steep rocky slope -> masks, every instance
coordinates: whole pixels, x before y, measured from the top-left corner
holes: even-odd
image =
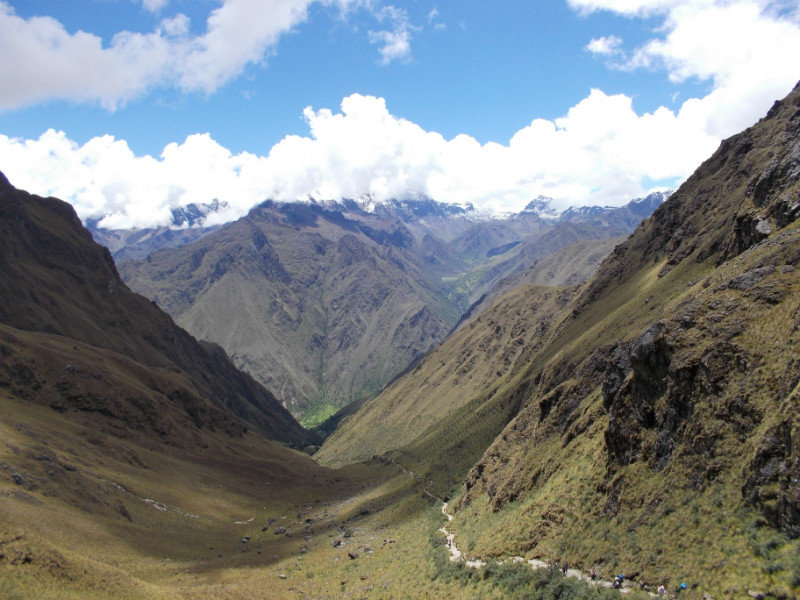
[[[53,198],[40,198],[15,189],[3,177],[0,195],[0,320],[9,341],[4,346],[3,371],[8,385],[21,386],[25,393],[62,410],[89,410],[122,415],[135,407],[123,407],[127,392],[136,397],[135,410],[153,420],[177,406],[199,425],[210,427],[220,426],[231,431],[247,426],[272,438],[300,445],[314,441],[314,435],[303,430],[273,396],[248,376],[237,370],[220,347],[197,341],[174,324],[171,318],[145,298],[131,292],[121,280],[108,251],[94,242],[69,205]],[[33,351],[17,355],[17,344],[33,344],[32,339],[14,331],[39,332],[38,343],[50,345],[49,338],[67,339],[76,345],[76,358],[58,366],[40,364]],[[133,382],[121,389],[113,368],[106,379],[104,368],[97,369],[92,361],[78,366],[79,347],[99,356],[106,352],[126,373],[137,373]]]
[[[123,263],[120,271],[130,287],[154,300],[195,336],[222,344],[236,363],[276,393],[288,408],[313,424],[357,398],[375,393],[445,336],[470,304],[499,279],[579,240],[605,238],[630,231],[634,217],[630,209],[598,209],[590,214],[569,214],[563,223],[532,210],[500,219],[482,218],[467,209],[421,200],[368,205],[354,201],[290,204],[267,202],[252,210],[248,216],[179,249],[166,249],[153,253],[145,261]]]
[[[480,375],[468,397],[408,440],[388,429],[374,453],[389,452],[446,494],[465,465],[474,464],[457,490],[459,510],[453,525],[463,545],[480,557],[519,554],[631,574],[650,582],[689,580],[715,596],[742,597],[749,591],[789,598],[798,591],[800,538],[800,268],[800,85],[752,128],[725,141],[685,184],[604,261],[594,278],[582,286],[526,345],[506,372],[487,377],[490,367],[479,362],[470,370]],[[409,405],[388,390],[347,420],[320,452],[331,460],[352,450],[347,436],[378,411],[386,423],[403,416]],[[511,301],[500,324],[489,320],[494,308],[483,314],[470,335],[480,339],[513,324],[516,310],[539,304],[541,292]],[[435,368],[435,352],[394,386],[423,390],[426,374]],[[500,367],[495,353],[480,357]],[[435,393],[425,401],[436,404]]]

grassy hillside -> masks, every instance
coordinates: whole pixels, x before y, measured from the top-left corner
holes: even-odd
[[[285,444],[311,440],[265,391],[233,368],[219,348],[197,343],[148,302],[128,291],[118,278],[109,257],[86,236],[70,207],[56,200],[36,198],[14,189],[0,176],[0,218],[3,274],[0,303],[0,562],[0,597],[7,599],[232,599],[318,597],[334,594],[359,595],[378,588],[384,597],[408,597],[407,589],[465,598],[458,580],[434,580],[430,537],[443,517],[415,483],[396,468],[376,463],[331,472]],[[410,564],[425,565],[420,572],[406,568]],[[360,554],[358,563],[348,557],[348,552]],[[493,595],[491,583],[478,586]],[[267,440],[262,434],[273,435],[281,442]]]
[[[469,553],[480,557],[515,555],[565,561],[586,570],[595,565],[602,573],[634,573],[649,583],[690,581],[689,597],[743,597],[750,591],[785,598],[800,592],[800,486],[800,372],[797,368],[800,328],[800,86],[754,127],[730,139],[660,208],[603,262],[595,278],[566,298],[537,335],[528,334],[523,348],[506,367],[500,353],[477,353],[481,340],[503,335],[518,322],[519,315],[545,306],[541,289],[528,297],[507,296],[459,333],[473,337],[459,346],[474,351],[476,359],[460,377],[475,379],[453,399],[447,396],[456,376],[450,369],[451,386],[430,387],[430,375],[443,364],[437,356],[453,339],[428,356],[418,367],[343,423],[321,450],[321,458],[334,461],[356,453],[348,436],[379,430],[379,448],[446,492],[455,492],[459,509],[453,527]],[[405,422],[415,405],[428,406],[424,414],[436,415],[409,435],[407,427],[378,429],[381,423]]]
[[[229,598],[295,598],[294,586],[312,585],[317,590],[338,589],[347,575],[338,563],[347,553],[331,548],[331,536],[342,536],[341,524],[383,494],[380,473],[365,466],[345,473],[322,470],[309,457],[248,433],[241,438],[186,427],[186,423],[172,423],[170,432],[159,440],[135,429],[123,431],[113,419],[90,411],[76,415],[12,398],[4,390],[0,395],[0,515],[0,596],[9,599],[48,598]],[[275,527],[283,527],[295,535],[274,534]],[[388,486],[388,495],[405,493]],[[289,574],[285,582],[278,575]]]
[[[469,322],[472,318],[482,313],[504,295],[523,285],[534,285],[552,287],[578,285],[591,278],[607,254],[626,238],[620,237],[603,239],[587,239],[578,241],[540,259],[533,259],[531,264],[514,272],[496,283],[479,301],[472,305],[462,318],[461,324]]]
[[[323,464],[337,465],[369,458],[404,446],[423,435],[430,427],[438,425],[446,416],[458,410],[475,397],[490,397],[502,386],[522,354],[528,352],[543,331],[551,327],[554,318],[571,298],[574,290],[531,286],[522,286],[503,299],[481,316],[457,331],[430,353],[406,376],[399,379],[382,392],[378,398],[366,403],[354,416],[346,417],[315,457]]]

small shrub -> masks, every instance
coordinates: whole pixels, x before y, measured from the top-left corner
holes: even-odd
[[[796,588],[800,587],[800,562],[795,567],[791,577],[791,585]]]
[[[780,563],[773,561],[768,561],[762,568],[764,572],[771,575],[783,570],[782,566]]]
[[[519,563],[505,562],[501,564],[496,563],[491,567],[493,576],[497,585],[501,586],[507,590],[512,591],[526,587],[530,587],[534,579],[534,572],[527,563]],[[487,565],[487,570],[490,566],[491,565]]]

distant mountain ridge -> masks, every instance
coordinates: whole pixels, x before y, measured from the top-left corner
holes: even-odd
[[[466,309],[495,283],[516,270],[580,240],[614,237],[629,233],[637,221],[629,208],[603,209],[602,217],[592,216],[593,222],[576,215],[562,222],[529,211],[500,218],[490,218],[471,209],[421,199],[375,203],[368,199],[289,203],[266,201],[241,218],[181,247],[153,252],[144,260],[123,262],[119,270],[130,287],[154,300],[194,335],[221,344],[237,364],[274,392],[294,414],[303,415],[313,424],[355,399],[377,392],[391,379],[444,338]]]
[[[200,205],[193,203],[183,207],[171,209],[172,219],[169,225],[148,228],[112,229],[100,226],[103,218],[88,219],[85,225],[97,242],[108,247],[116,261],[140,260],[162,247],[179,247],[218,229],[221,225],[205,226],[208,216],[227,207],[227,203],[214,200],[209,203]],[[438,202],[432,199],[393,199],[378,202],[367,196],[359,199],[319,200],[309,198],[304,201],[274,203],[281,205],[297,204],[318,207],[325,211],[375,214],[387,219],[395,219],[408,223],[424,222],[436,218],[463,217],[467,222],[496,220],[503,221],[515,217],[513,213],[497,214],[477,211],[471,203],[463,205]],[[645,197],[633,200],[623,207],[598,206],[572,207],[560,211],[552,207],[553,199],[542,195],[531,201],[518,215],[531,214],[556,222],[581,220],[593,215],[597,216],[625,209],[644,218],[669,196],[670,191],[652,193]]]

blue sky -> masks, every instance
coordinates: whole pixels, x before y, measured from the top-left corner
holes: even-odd
[[[108,216],[108,226],[144,226],[167,220],[170,207],[219,197],[232,207],[224,219],[234,218],[265,197],[284,199],[353,196],[429,196],[448,202],[471,202],[488,210],[519,210],[532,196],[549,195],[558,204],[620,204],[654,186],[678,184],[727,136],[751,124],[800,79],[800,18],[796,2],[757,0],[386,0],[0,0],[0,55],[11,58],[0,64],[0,167],[17,186],[70,200],[83,218]]]

